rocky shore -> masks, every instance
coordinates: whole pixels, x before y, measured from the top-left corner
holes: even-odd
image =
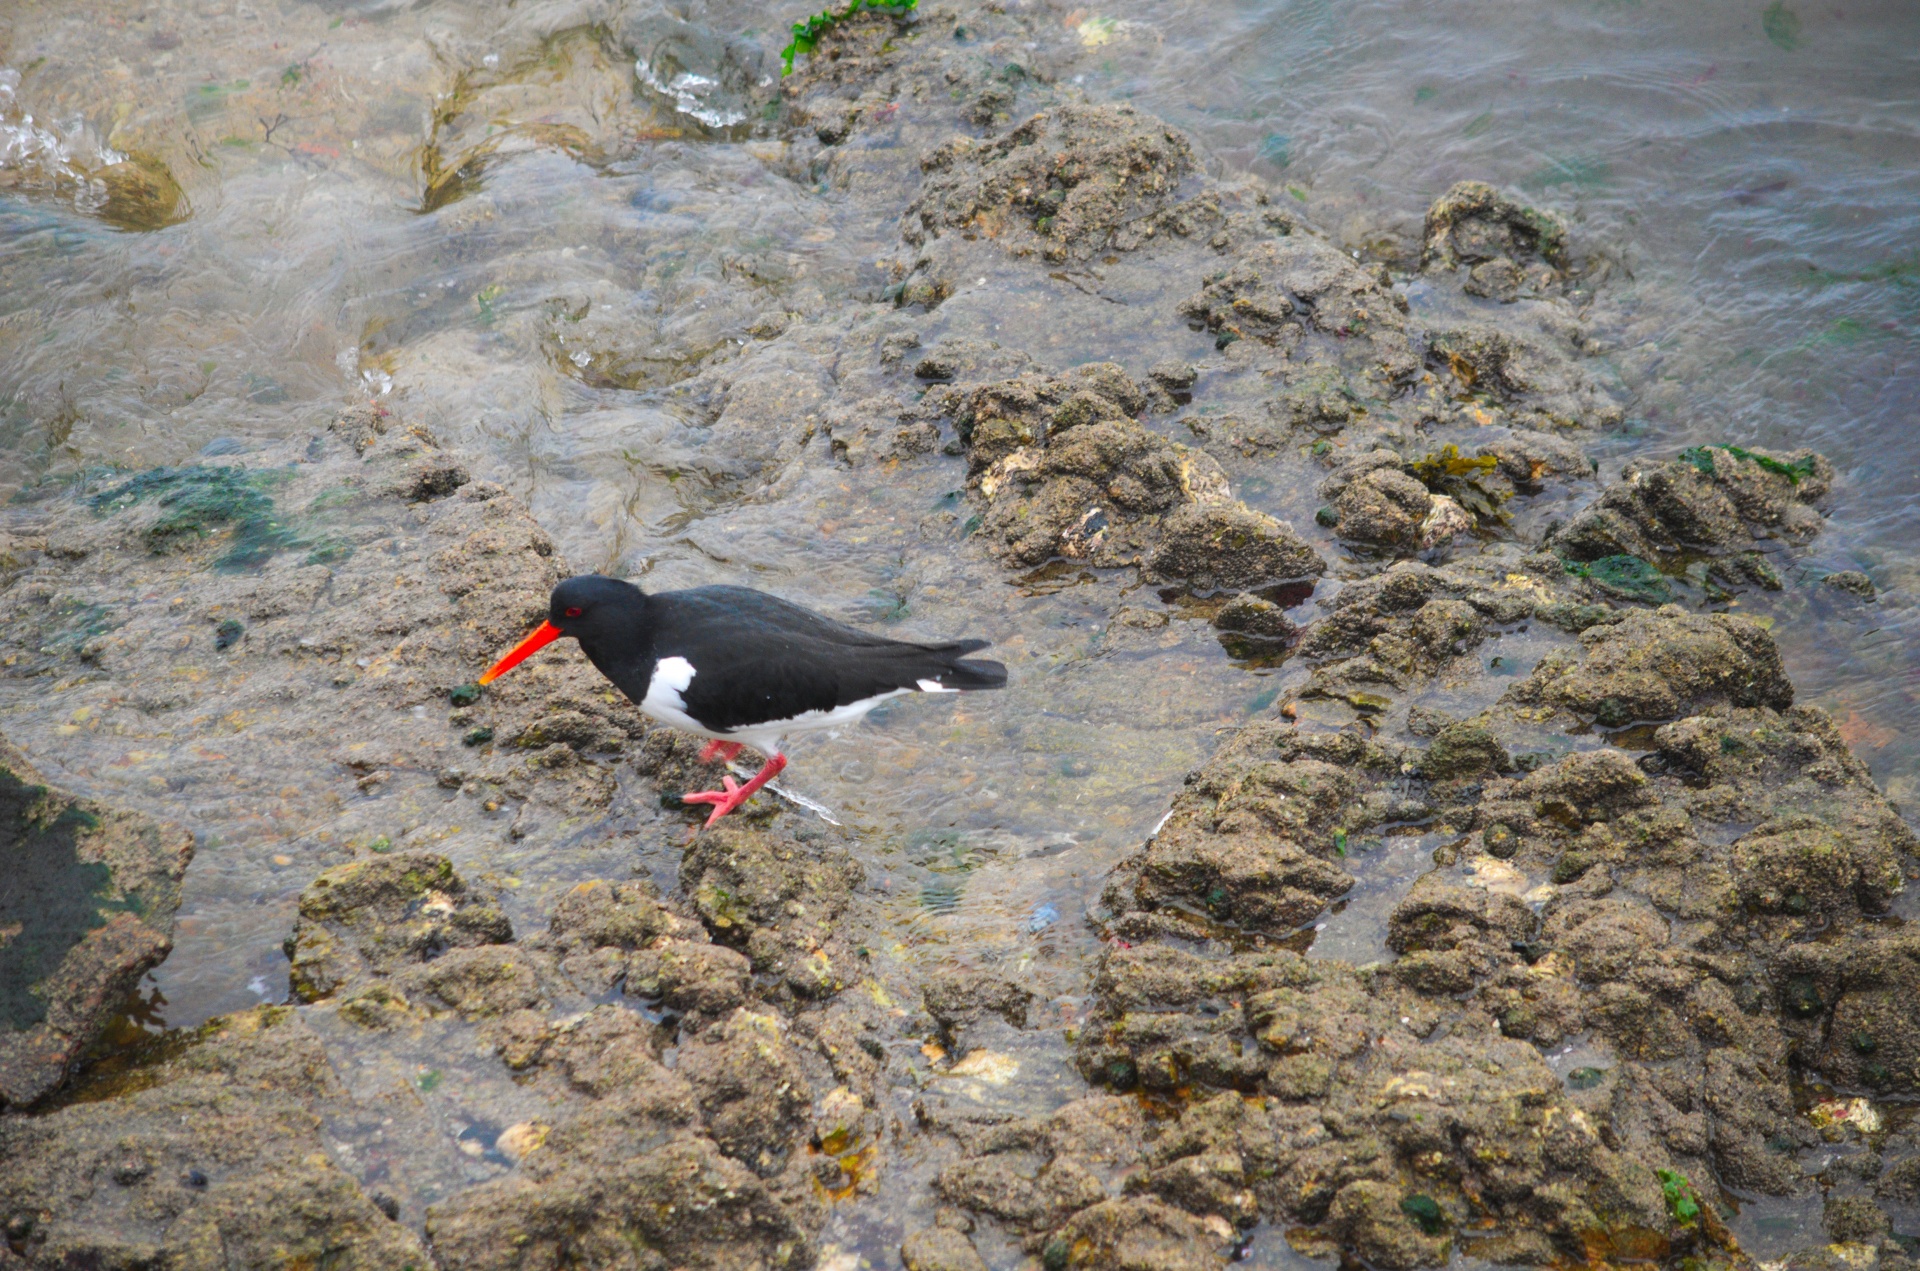
[[[909,537],[1029,591],[1082,574],[1110,646],[1146,648],[1168,623],[1206,623],[1235,660],[1288,672],[1259,712],[1225,736],[1079,916],[1100,940],[1078,1007],[1063,1020],[1009,970],[923,976],[891,953],[860,835],[771,799],[702,834],[674,796],[720,776],[559,647],[483,692],[474,674],[543,615],[550,586],[580,568],[475,453],[388,404],[347,404],[326,427],[229,457],[45,483],[9,507],[0,544],[0,700],[57,699],[63,721],[0,743],[0,832],[15,879],[0,891],[0,1267],[630,1268],[1186,1271],[1273,1249],[1391,1271],[1451,1264],[1749,1266],[1737,1215],[1783,1197],[1819,1215],[1787,1267],[1905,1270],[1920,1208],[1920,1144],[1903,1110],[1920,1091],[1920,949],[1900,910],[1920,844],[1821,711],[1799,705],[1774,639],[1742,599],[1781,590],[1837,498],[1823,457],[1720,445],[1636,458],[1604,483],[1587,447],[1623,420],[1583,309],[1609,273],[1556,217],[1471,180],[1442,193],[1406,255],[1356,259],[1258,182],[1216,174],[1176,128],[1072,87],[1088,43],[1049,8],[932,5],[844,21],[784,80],[762,50],[653,11],[599,16],[598,36],[628,61],[669,46],[784,142],[777,171],[858,207],[888,246],[860,303],[753,315],[750,338],[698,359],[658,357],[659,333],[592,326],[593,362],[673,367],[714,485],[744,505],[827,499],[843,484],[945,477],[959,493]],[[144,1038],[123,1016],[139,978],[166,956],[188,869],[221,881],[233,845],[271,841],[281,886],[244,939],[285,950],[261,1006]],[[1035,1078],[1007,1054],[1050,1032],[1078,1074]],[[614,153],[620,119],[530,144]],[[1836,603],[1871,604],[1871,583],[1834,576]],[[524,41],[581,30],[572,9]],[[55,759],[87,798],[37,772]]]

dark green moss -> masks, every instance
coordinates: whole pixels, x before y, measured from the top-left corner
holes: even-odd
[[[101,825],[98,817],[36,784],[25,783],[15,774],[0,768],[0,860],[7,861],[8,885],[0,888],[0,930],[17,929],[15,935],[0,946],[0,1028],[26,1029],[46,1018],[48,1002],[33,992],[34,986],[54,973],[70,951],[91,931],[105,924],[114,913],[139,910],[133,898],[117,895],[108,864],[81,859],[81,838]]]
[[[1551,881],[1558,885],[1565,885],[1576,881],[1588,871],[1595,862],[1588,853],[1577,850],[1570,850],[1562,855],[1555,863],[1551,875]]]
[[[228,467],[195,466],[178,468],[158,468],[139,474],[89,500],[94,511],[107,515],[149,501],[162,512],[142,534],[150,551],[159,554],[180,551],[221,531],[232,532],[227,552],[216,563],[216,568],[227,570],[255,569],[279,552],[300,545],[297,537],[276,517],[274,501],[264,490],[288,476],[282,471],[251,471]]]
[[[1446,1219],[1437,1202],[1432,1197],[1414,1192],[1403,1198],[1400,1204],[1401,1211],[1427,1235],[1432,1236],[1441,1234],[1447,1226]]]
[[[1814,979],[1809,976],[1795,976],[1787,980],[1782,993],[1783,1005],[1788,1012],[1798,1017],[1808,1018],[1819,1014],[1826,1008]]]
[[[1607,593],[1650,604],[1666,604],[1673,600],[1673,593],[1664,576],[1655,566],[1637,556],[1621,554],[1604,557],[1590,562],[1565,562],[1566,573],[1589,579]]]

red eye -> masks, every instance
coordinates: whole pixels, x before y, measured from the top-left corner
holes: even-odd
[[[577,618],[581,616],[583,611],[578,607],[567,607],[564,611],[564,616],[568,618]]]

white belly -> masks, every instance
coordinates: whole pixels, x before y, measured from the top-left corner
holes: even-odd
[[[703,738],[739,742],[765,754],[778,753],[783,738],[796,734],[832,729],[855,723],[882,702],[917,690],[902,688],[828,710],[808,711],[787,719],[767,721],[724,731],[710,730],[686,713],[683,694],[697,673],[685,658],[671,657],[658,661],[639,707],[648,717]],[[920,691],[952,691],[937,685]]]

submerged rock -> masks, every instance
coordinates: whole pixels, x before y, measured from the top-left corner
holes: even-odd
[[[920,163],[927,176],[920,194],[905,212],[907,241],[918,245],[944,232],[965,229],[1001,240],[1010,252],[1039,254],[1047,260],[1082,260],[1106,248],[1126,250],[1177,224],[1180,184],[1196,167],[1188,141],[1175,129],[1128,106],[1063,103],[1035,116],[999,138],[984,142],[960,136],[926,154]]]
[[[1149,396],[1114,364],[1089,364],[1060,377],[1032,374],[990,384],[956,384],[929,395],[936,409],[955,419],[976,475],[974,483],[985,503],[979,529],[1010,565],[1034,565],[1062,557],[1104,567],[1143,564],[1154,579],[1186,582],[1200,590],[1252,588],[1323,573],[1325,561],[1286,524],[1231,500],[1225,476],[1209,456],[1168,441],[1134,421]]]
[[[508,943],[512,938],[511,926],[490,890],[471,887],[454,872],[448,859],[431,853],[394,853],[351,863],[319,876],[300,896],[300,921],[288,943],[293,991],[301,1001],[317,1001],[368,975],[387,976],[410,964],[428,962],[449,950]]]
[[[0,1219],[14,1248],[33,1266],[283,1265],[304,1261],[372,1271],[430,1264],[418,1236],[385,1213],[356,1178],[335,1164],[327,1150],[322,1114],[345,1094],[317,1038],[289,1008],[262,1007],[155,1044],[115,1069],[95,1076],[76,1101],[40,1116],[0,1118]]]
[[[1750,582],[1778,591],[1782,582],[1763,557],[1749,550],[1758,539],[1776,539],[1788,544],[1804,543],[1818,532],[1821,522],[1818,506],[1831,489],[1832,465],[1809,449],[1787,455],[1720,447],[1697,447],[1679,458],[1662,462],[1629,461],[1620,478],[1551,538],[1550,546],[1571,563],[1581,563],[1628,557],[1647,562],[1704,556],[1718,559],[1711,573],[1729,585]]]
[[[1567,264],[1567,230],[1557,217],[1514,200],[1482,181],[1459,181],[1430,206],[1426,214],[1422,263],[1427,270],[1453,271],[1465,265],[1469,272],[1463,288],[1470,294],[1511,301],[1525,289],[1537,294],[1559,280]]]
[[[168,954],[181,881],[193,853],[193,838],[184,829],[50,788],[19,750],[0,738],[0,858],[6,862],[7,884],[0,888],[0,1106],[32,1104],[56,1089],[113,1017],[122,1012],[139,979]]]

